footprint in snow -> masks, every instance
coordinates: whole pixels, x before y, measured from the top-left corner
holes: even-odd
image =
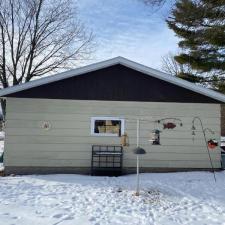
[[[97,219],[94,217],[92,217],[88,220],[91,222],[95,221]]]
[[[64,215],[62,214],[56,214],[51,217],[56,218],[57,218],[57,219],[62,217]]]
[[[20,219],[20,217],[14,216],[12,217],[10,218],[12,219]]]
[[[63,219],[65,220],[73,220],[75,218],[72,216],[67,216],[67,217]]]

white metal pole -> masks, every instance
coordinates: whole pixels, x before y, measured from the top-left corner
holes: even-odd
[[[137,181],[136,192],[136,196],[139,196],[139,156],[137,153]]]
[[[140,121],[141,120],[137,119],[137,141],[136,145],[137,143],[137,147],[139,147],[139,137],[140,125]]]

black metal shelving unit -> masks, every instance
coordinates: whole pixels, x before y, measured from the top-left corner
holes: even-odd
[[[91,175],[106,175],[117,176],[122,174],[122,169],[123,151],[123,147],[119,145],[93,145],[92,147],[92,151],[91,170]]]

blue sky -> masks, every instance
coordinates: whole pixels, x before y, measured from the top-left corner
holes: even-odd
[[[143,4],[141,0],[79,0],[77,3],[81,20],[85,23],[87,27],[93,31],[95,35],[95,40],[97,44],[96,50],[93,61],[99,61],[118,56],[122,56],[154,68],[160,69],[161,65],[161,57],[169,52],[177,52],[177,39],[174,34],[173,31],[169,30],[165,22],[165,18],[168,14],[168,10],[171,6],[171,4],[166,5],[160,10],[151,10],[150,7]]]

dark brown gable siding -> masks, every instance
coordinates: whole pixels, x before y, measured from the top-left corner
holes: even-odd
[[[218,101],[208,97],[178,86],[144,74],[121,65],[116,65],[107,68],[81,75],[43,85],[8,95],[10,97],[33,98],[62,99],[92,100],[124,101],[135,101],[158,102],[168,102],[201,103],[218,103]]]

